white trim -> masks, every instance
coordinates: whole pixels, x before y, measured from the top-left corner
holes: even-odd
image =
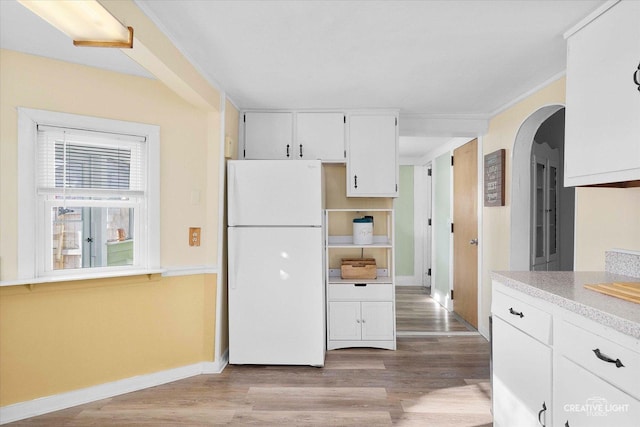
[[[160,211],[160,127],[155,125],[89,116],[20,107],[17,107],[18,119],[18,243],[17,278],[29,280],[33,283],[42,277],[36,278],[38,270],[36,255],[42,250],[37,245],[37,230],[39,226],[36,214],[39,208],[35,190],[35,155],[36,129],[38,124],[142,136],[146,137],[148,165],[146,202],[142,212],[145,224],[146,235],[143,260],[145,264],[119,270],[114,274],[119,275],[128,270],[131,276],[137,271],[160,270],[160,215],[156,214]],[[82,280],[86,278],[113,277],[110,273],[99,272],[95,269],[86,269],[75,273],[68,271],[52,274],[61,276],[62,280]]]
[[[422,283],[419,276],[396,276],[395,278],[395,282],[396,286],[422,286]]]
[[[221,373],[227,363],[211,362],[201,362],[194,364],[158,372],[123,379],[94,386],[5,406],[0,408],[0,424],[4,424],[92,402],[103,399],[160,385],[206,373]]]
[[[150,269],[132,270],[126,269],[107,272],[93,273],[94,274],[89,273],[81,275],[69,276],[51,276],[36,278],[29,278],[4,281],[0,282],[0,287],[9,286],[30,285],[34,285],[88,280],[114,278],[117,277],[126,277],[143,275],[164,274],[166,270],[160,269]]]
[[[434,332],[412,331],[399,331],[395,334],[399,337],[411,337],[434,336],[478,336],[482,335],[478,332],[470,331],[461,331],[439,332]]]
[[[201,265],[199,266],[184,266],[166,267],[163,272],[162,276],[165,277],[186,276],[190,275],[209,274],[219,274],[219,269],[217,266],[209,265]]]
[[[619,0],[609,0],[596,9],[579,22],[564,33],[563,36],[565,40],[567,39],[577,32],[604,13],[609,9],[621,1]]]
[[[221,91],[220,98],[220,127],[219,168],[218,212],[218,235],[217,258],[218,268],[216,292],[216,317],[214,347],[214,360],[218,361],[225,356],[228,364],[228,348],[222,353],[223,349],[221,348],[223,328],[223,315],[222,304],[226,303],[222,287],[226,287],[228,282],[224,254],[226,239],[226,207],[225,203],[226,197],[226,160],[225,156],[226,124],[226,93]],[[228,308],[224,314],[227,314]]]
[[[516,104],[524,100],[540,90],[544,88],[553,83],[561,78],[566,75],[566,70],[564,70],[552,76],[538,85],[537,85],[519,96],[490,113],[491,119],[514,106]]]
[[[486,339],[488,336],[488,330],[490,307],[486,307],[486,311],[483,305],[484,285],[483,276],[483,250],[484,246],[483,235],[484,184],[484,166],[483,143],[483,137],[478,137],[478,156],[477,201],[477,238],[478,242],[477,249],[477,305],[478,309],[477,316],[478,330]]]

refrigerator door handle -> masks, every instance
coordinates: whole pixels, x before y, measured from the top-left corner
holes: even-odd
[[[237,185],[237,177],[235,168],[233,164],[229,164],[229,174],[228,191],[228,195],[229,199],[236,198],[237,193],[236,193],[235,189]],[[239,203],[235,202],[234,204],[231,200],[228,200],[229,206],[233,208],[232,215],[229,216],[230,225],[235,225],[235,221],[234,219],[238,217],[237,211],[239,207]]]
[[[238,270],[237,265],[239,261],[239,251],[238,246],[234,241],[233,256],[229,258],[230,271],[232,275],[228,279],[232,289],[236,289],[237,285],[237,280]]]

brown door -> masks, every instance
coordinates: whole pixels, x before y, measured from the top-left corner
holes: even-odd
[[[477,138],[454,150],[453,183],[454,194],[453,213],[453,251],[454,257],[453,292],[453,307],[455,312],[471,325],[477,328],[477,283],[478,279],[477,272],[478,249],[477,196]]]

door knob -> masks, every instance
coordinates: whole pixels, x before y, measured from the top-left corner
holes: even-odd
[[[478,240],[477,238],[475,239],[470,240],[469,244],[472,245],[478,245]]]

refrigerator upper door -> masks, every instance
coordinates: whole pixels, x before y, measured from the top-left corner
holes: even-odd
[[[324,362],[325,334],[323,270],[322,229],[307,227],[298,228],[288,227],[282,228],[237,227],[229,229],[229,287],[228,291],[229,311],[229,361],[233,364],[281,364],[322,366]]]
[[[228,162],[228,226],[320,226],[322,222],[322,171],[321,162],[317,160],[242,160]]]

